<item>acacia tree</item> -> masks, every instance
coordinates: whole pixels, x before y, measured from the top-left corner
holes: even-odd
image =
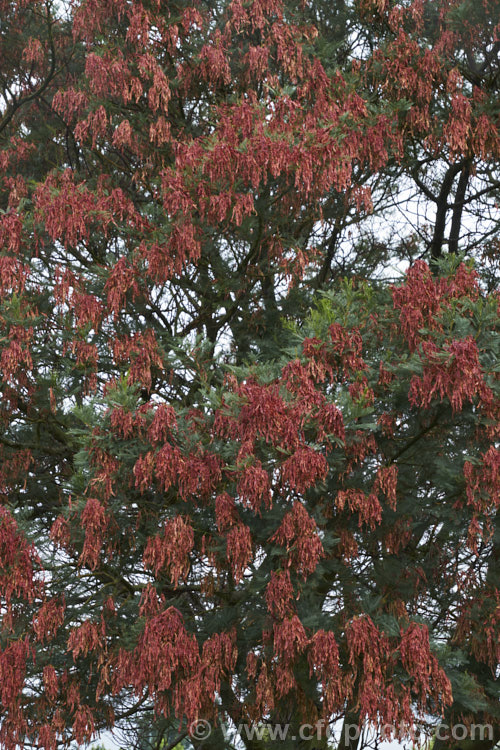
[[[197,717],[244,722],[386,721],[405,729],[419,716],[496,722],[498,642],[497,507],[498,500],[496,299],[487,291],[494,277],[495,224],[461,245],[477,256],[485,287],[466,265],[450,265],[442,277],[436,262],[445,249],[457,252],[466,209],[495,198],[498,155],[495,3],[469,13],[468,4],[314,3],[299,8],[280,1],[176,4],[95,1],[69,7],[36,2],[3,3],[2,49],[10,64],[2,68],[2,212],[0,225],[2,448],[1,590],[3,599],[1,740],[6,747],[88,739],[100,728],[130,721],[157,726],[149,740],[160,743],[162,731],[177,725],[182,735]],[[437,209],[430,232],[382,233],[368,213],[390,223],[396,194],[410,180]],[[360,285],[359,277],[373,277],[392,259],[427,253],[434,272],[418,261],[399,286]],[[344,273],[358,278],[319,298]],[[203,746],[224,746],[217,729]],[[265,743],[242,736],[249,749]]]

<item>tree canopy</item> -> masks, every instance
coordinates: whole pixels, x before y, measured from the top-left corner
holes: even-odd
[[[497,0],[308,0],[73,0],[0,0],[0,747],[44,747],[90,742],[102,730],[117,727],[129,747],[230,748],[222,726],[291,725],[282,748],[326,748],[333,742],[326,729],[342,722],[339,746],[357,750],[361,743],[347,729],[372,724],[400,738],[454,724],[492,726],[490,735],[461,742],[438,735],[433,745],[489,750],[499,741],[499,391],[500,9]],[[269,737],[239,735],[247,750],[269,748]],[[324,727],[315,737],[297,739],[301,723]],[[193,728],[200,719],[212,723],[211,735],[200,740]]]

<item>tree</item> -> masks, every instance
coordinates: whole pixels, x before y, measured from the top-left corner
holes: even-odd
[[[498,549],[497,335],[495,222],[463,236],[465,214],[497,199],[497,5],[422,3],[296,4],[273,1],[161,4],[93,1],[64,5],[3,2],[2,65],[0,276],[2,467],[1,561],[3,709],[0,740],[7,747],[89,739],[101,726],[154,724],[153,744],[177,724],[182,736],[195,718],[307,723],[340,717],[346,725],[379,720],[409,726],[416,716],[497,722]],[[429,230],[382,232],[410,180],[437,211]],[[393,289],[377,279],[394,262],[427,254],[431,269],[420,259]],[[475,255],[482,282],[469,264],[440,262],[445,249]],[[203,746],[225,746],[217,728]],[[249,749],[262,746],[257,739],[242,738]]]

